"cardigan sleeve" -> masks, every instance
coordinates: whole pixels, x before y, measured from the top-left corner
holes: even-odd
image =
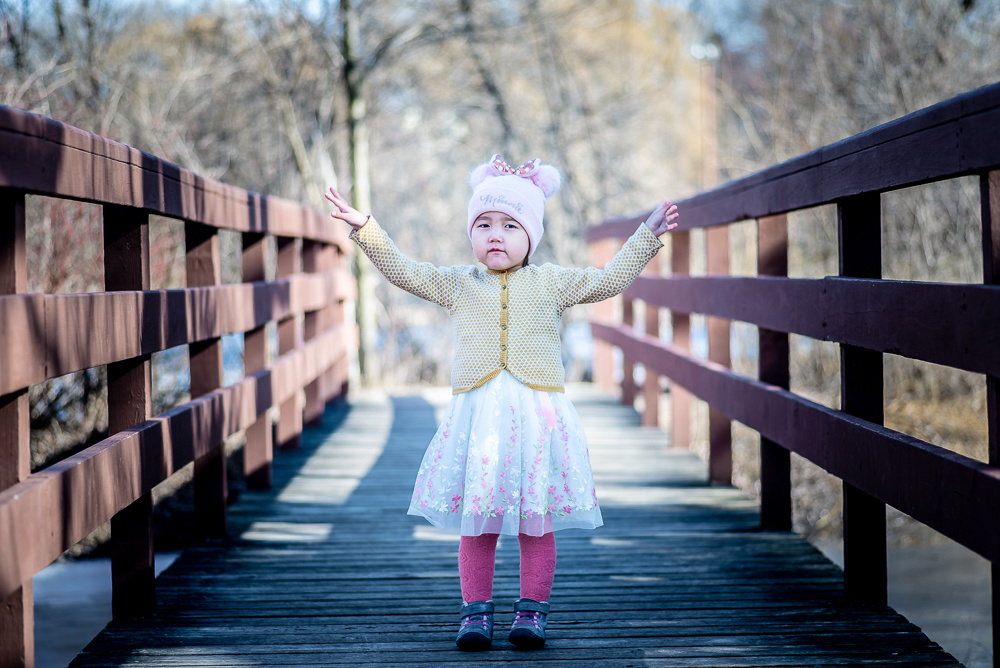
[[[558,300],[563,309],[575,304],[599,302],[621,293],[632,283],[646,265],[664,245],[643,222],[608,264],[602,269],[593,267],[583,268],[560,268],[555,279]]]
[[[421,298],[447,308],[452,306],[457,283],[455,267],[438,267],[430,263],[413,261],[404,255],[396,246],[388,235],[378,224],[373,217],[369,217],[367,223],[362,227],[351,232],[349,236],[355,241],[389,282]]]

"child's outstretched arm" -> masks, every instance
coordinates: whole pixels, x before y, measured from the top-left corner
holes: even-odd
[[[342,220],[348,224],[355,230],[359,229],[364,226],[368,219],[368,216],[361,213],[350,205],[347,201],[334,187],[330,187],[329,192],[325,193],[325,197],[335,206],[337,210],[331,212],[331,217]]]
[[[653,233],[657,237],[676,228],[678,224],[672,221],[679,217],[676,205],[666,200],[662,200],[649,216],[645,222],[646,225]]]
[[[333,218],[342,220],[352,227],[351,237],[391,283],[421,298],[438,304],[446,308],[450,307],[456,287],[455,268],[438,267],[426,262],[420,263],[412,261],[399,251],[386,233],[373,218],[354,209],[336,189],[331,187],[325,196],[337,209],[330,214]]]
[[[602,269],[591,267],[583,269],[562,269],[556,283],[560,285],[559,297],[564,308],[579,303],[590,303],[609,298],[624,291],[639,274],[645,265],[663,245],[658,236],[679,227],[675,221],[679,216],[677,206],[663,199],[627,241],[611,261]]]

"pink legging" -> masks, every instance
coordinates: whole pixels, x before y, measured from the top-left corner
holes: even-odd
[[[462,536],[459,549],[459,571],[463,600],[467,602],[492,600],[492,595],[495,558],[498,534],[483,534],[479,536]],[[556,550],[554,532],[538,537],[522,534],[518,535],[520,550],[520,596],[542,602],[548,602],[553,584],[556,562]]]

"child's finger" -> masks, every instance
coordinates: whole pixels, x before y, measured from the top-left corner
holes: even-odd
[[[346,201],[340,193],[335,189],[337,188],[331,186],[328,192],[323,194],[327,199],[341,208],[346,205]]]

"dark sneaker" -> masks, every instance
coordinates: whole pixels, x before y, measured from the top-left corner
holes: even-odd
[[[489,648],[492,640],[494,617],[494,603],[490,601],[476,601],[463,605],[461,613],[461,625],[456,641],[457,646],[462,650],[471,651],[481,650]]]
[[[545,627],[550,607],[548,603],[542,603],[531,599],[523,598],[515,602],[514,609],[515,615],[509,636],[509,641],[520,648],[529,649],[536,649],[542,647],[545,643]]]

